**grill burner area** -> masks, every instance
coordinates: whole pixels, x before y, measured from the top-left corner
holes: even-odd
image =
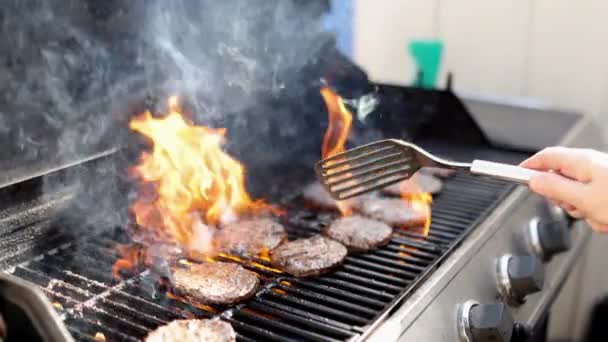
[[[230,257],[217,257],[218,261],[239,262],[245,267],[259,274],[263,286],[251,301],[231,307],[198,307],[170,298],[157,289],[156,275],[149,269],[122,282],[112,278],[112,267],[118,256],[114,248],[126,238],[122,229],[115,229],[97,236],[85,236],[75,241],[63,234],[70,229],[47,221],[38,222],[18,230],[12,229],[1,232],[0,243],[2,248],[14,248],[0,259],[0,266],[17,276],[39,285],[52,301],[76,340],[93,342],[96,333],[102,333],[108,341],[138,341],[158,326],[177,319],[219,317],[231,323],[238,335],[237,341],[346,341],[363,336],[374,322],[391,308],[399,303],[429,275],[474,226],[490,212],[513,187],[507,183],[459,174],[444,182],[443,191],[433,199],[431,233],[426,237],[404,230],[396,230],[388,245],[368,253],[347,255],[344,265],[327,275],[310,279],[297,279],[275,271],[266,260],[237,261]],[[320,213],[306,208],[300,197],[287,200],[283,204],[288,210],[284,223],[291,239],[317,234],[335,218],[336,214]],[[36,243],[41,237],[48,248],[56,248],[41,255]]]

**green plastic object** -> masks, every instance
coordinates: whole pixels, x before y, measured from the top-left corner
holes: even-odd
[[[429,88],[435,88],[437,82],[438,74],[440,67],[443,49],[443,42],[436,40],[414,40],[409,43],[409,50],[417,66],[417,74],[414,86]]]

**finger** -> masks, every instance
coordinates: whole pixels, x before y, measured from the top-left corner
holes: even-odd
[[[574,211],[578,209],[572,205],[562,201],[555,200],[549,199],[549,200],[552,204],[565,210],[566,211]]]
[[[590,179],[589,159],[583,149],[575,149],[560,147],[550,147],[541,151],[520,164],[523,167],[547,171],[552,170],[561,174],[569,178],[572,178],[582,182],[588,182]]]
[[[547,199],[553,206],[561,208],[564,208],[564,202],[550,198],[547,198]]]
[[[567,213],[572,217],[577,219],[581,219],[585,217],[585,215],[579,210],[575,210],[567,211]]]
[[[603,233],[607,233],[608,231],[608,225],[606,224],[604,224],[594,220],[587,220],[587,221],[593,230],[597,232]]]
[[[561,203],[560,207],[569,212],[571,211],[575,211],[578,209],[572,205],[568,204],[569,203],[562,202],[562,205]]]
[[[561,201],[578,208],[581,208],[581,201],[584,197],[584,193],[586,189],[584,184],[573,180],[568,179],[559,175],[550,173],[541,173],[532,176],[529,183],[530,189],[539,194],[557,201]]]

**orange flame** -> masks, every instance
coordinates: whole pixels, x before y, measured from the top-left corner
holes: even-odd
[[[346,107],[343,101],[340,97],[327,87],[323,87],[320,92],[323,97],[327,107],[329,118],[328,128],[324,136],[322,151],[322,157],[327,158],[344,151],[347,138],[348,138],[352,124],[352,114]]]
[[[168,298],[174,300],[182,302],[196,307],[205,311],[217,314],[219,311],[213,307],[208,305],[203,304],[192,300],[189,300],[186,298],[169,291],[166,294]]]
[[[115,279],[119,279],[123,278],[122,272],[125,272],[129,274],[133,274],[137,270],[138,266],[151,264],[145,249],[139,245],[117,245],[115,248],[121,256],[114,264],[112,268],[112,273]]]
[[[96,332],[95,337],[94,335],[94,340],[102,342],[105,342],[106,340],[106,339],[105,335],[101,332]]]
[[[177,243],[189,249],[206,254],[212,251],[211,239],[214,225],[233,220],[241,214],[251,214],[274,209],[262,201],[254,201],[246,191],[244,183],[245,168],[221,149],[225,139],[226,129],[216,129],[195,125],[185,120],[176,97],[170,97],[169,102],[169,114],[162,118],[153,118],[150,112],[146,112],[130,121],[130,128],[150,139],[153,144],[153,152],[142,154],[141,163],[132,170],[144,183],[153,184],[156,197],[152,200],[140,196],[133,206],[132,210],[140,227],[154,232],[163,240]]]
[[[401,197],[410,207],[414,211],[425,218],[424,227],[423,225],[421,233],[425,238],[429,234],[431,222],[431,212],[432,196],[430,193],[426,193],[419,191],[412,191],[412,188],[420,189],[420,186],[416,183],[415,178],[412,177],[407,181],[401,183]]]
[[[325,159],[345,151],[346,142],[349,136],[352,125],[353,115],[346,107],[341,97],[326,87],[322,87],[320,91],[327,107],[329,117],[327,130],[324,136],[322,148],[322,158]],[[347,202],[343,201],[337,201],[336,203],[343,216],[352,215],[353,210],[351,205]]]

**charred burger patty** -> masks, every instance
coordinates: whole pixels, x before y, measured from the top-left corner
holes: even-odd
[[[385,245],[390,241],[392,233],[392,228],[386,224],[378,221],[360,216],[350,216],[340,218],[335,221],[329,226],[323,230],[324,235],[345,245],[349,250],[356,251],[367,251]]]
[[[391,226],[401,228],[414,227],[423,225],[427,218],[422,214],[415,211],[404,200],[395,198],[370,198],[363,201],[359,209],[362,214],[364,215],[383,222]]]
[[[217,232],[214,240],[220,251],[230,254],[248,257],[249,256],[257,256],[264,250],[268,251],[273,249],[283,242],[287,239],[287,233],[282,225],[268,218],[262,218],[236,222],[225,226]]]
[[[416,173],[409,179],[399,183],[394,184],[383,189],[383,192],[389,195],[396,196],[400,196],[402,193],[411,194],[427,193],[436,194],[440,192],[442,188],[442,181],[431,175],[422,173]]]
[[[327,272],[341,264],[347,253],[347,249],[340,243],[320,235],[314,235],[313,237],[291,241],[283,244],[271,252],[272,264],[288,273],[298,277],[304,277],[320,275]]]
[[[211,263],[195,264],[187,269],[178,269],[173,272],[173,289],[176,294],[198,303],[205,304],[232,304],[243,301],[254,295],[259,284],[259,279],[255,273],[247,270],[238,264],[222,262],[209,262]]]
[[[145,342],[164,342],[169,341],[192,342],[236,342],[236,333],[230,324],[221,320],[191,319],[189,320],[178,320],[171,322],[167,325],[161,326],[154,330],[145,338]]]

